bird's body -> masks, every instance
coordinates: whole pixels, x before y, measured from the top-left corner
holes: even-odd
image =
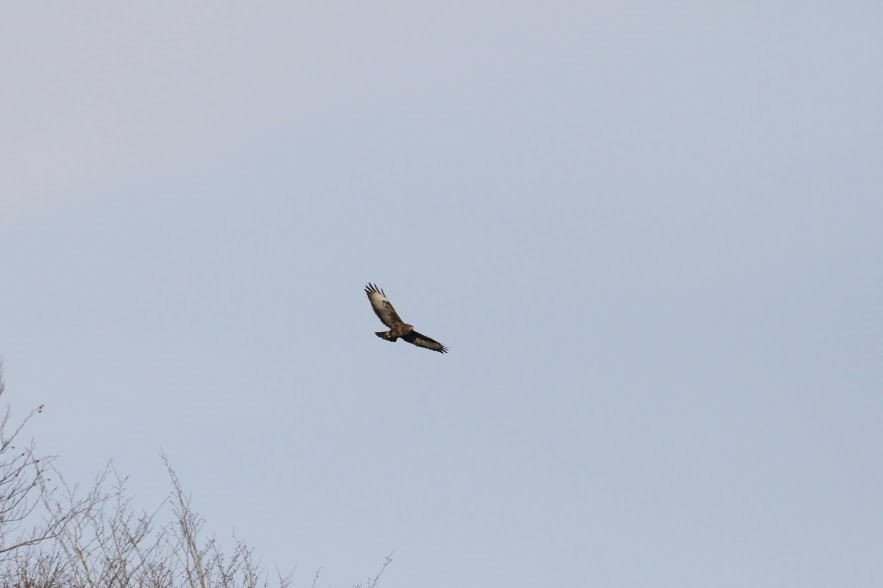
[[[415,331],[413,326],[404,322],[399,316],[383,291],[373,284],[369,284],[364,288],[373,309],[378,318],[391,330],[374,333],[379,337],[391,342],[395,341],[400,338],[414,345],[447,354],[447,347],[438,342]]]

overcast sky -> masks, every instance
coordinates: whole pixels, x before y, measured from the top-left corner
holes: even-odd
[[[127,475],[139,505],[156,505],[169,487],[158,454],[164,449],[212,533],[243,538],[272,566],[297,567],[301,586],[323,565],[323,585],[339,588],[364,580],[395,550],[383,587],[589,586],[883,586],[883,6],[878,2],[800,2],[296,2],[4,3],[0,10],[0,350],[6,372],[7,400],[19,415],[44,402],[47,410],[26,431],[72,481],[87,484],[109,458]],[[361,289],[370,281],[382,286],[404,319],[451,348],[446,356],[373,336],[381,327]]]

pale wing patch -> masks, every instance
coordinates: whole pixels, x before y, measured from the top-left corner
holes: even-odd
[[[397,314],[391,303],[380,288],[373,284],[369,283],[365,290],[371,304],[373,310],[380,320],[387,326],[391,328],[403,322]]]

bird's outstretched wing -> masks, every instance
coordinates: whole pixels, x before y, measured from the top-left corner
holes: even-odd
[[[448,348],[440,343],[430,338],[415,331],[412,331],[402,337],[404,340],[417,346],[440,352],[441,353],[447,353]]]
[[[375,313],[384,325],[391,328],[403,322],[386,296],[382,289],[373,284],[369,283],[365,288],[366,294]]]

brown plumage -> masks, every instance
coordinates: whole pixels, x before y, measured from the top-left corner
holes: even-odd
[[[364,288],[376,316],[391,330],[374,333],[379,337],[389,341],[394,342],[399,338],[417,346],[447,354],[448,348],[440,343],[415,331],[412,325],[405,323],[399,316],[383,291],[373,284],[370,283]]]

